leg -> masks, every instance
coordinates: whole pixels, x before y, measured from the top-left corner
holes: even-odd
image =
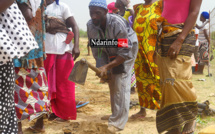
[[[41,118],[37,119],[36,124],[35,122],[34,126],[30,127],[33,129],[37,131],[42,132],[44,131],[44,126],[43,117],[39,117]]]
[[[133,60],[129,60],[124,63],[125,65],[125,70],[127,73],[112,75],[111,80],[109,84],[110,92],[111,106],[112,114],[109,119],[109,126],[113,126],[119,129],[124,129],[124,127],[128,119],[129,108],[130,102],[130,96],[131,78],[131,71],[133,63]]]
[[[167,132],[166,134],[181,134],[180,129],[181,128],[175,128],[177,129],[173,129]]]
[[[141,107],[139,112],[131,116],[131,119],[144,118],[146,115],[146,109],[143,107]]]
[[[56,62],[56,97],[51,103],[53,112],[54,112],[56,116],[60,117],[61,119],[68,120],[75,120],[76,118],[76,113],[75,94],[75,83],[68,80],[70,73],[71,72],[74,65],[72,54],[68,53],[66,53],[62,55],[57,55]]]
[[[195,130],[196,121],[195,120],[190,122],[189,122],[186,124],[185,125],[183,129],[183,130],[182,134],[190,134],[194,132]]]
[[[113,126],[119,129],[124,129],[124,127],[128,119],[129,108],[130,100],[130,84],[128,84],[128,78],[122,78],[123,76],[123,74],[119,74],[121,75],[116,75],[112,77],[111,83],[109,84],[110,92],[111,106],[112,114],[109,119],[109,126]]]
[[[56,119],[58,117],[53,113],[51,113],[48,119],[50,121],[52,121]]]
[[[0,88],[1,92],[0,93],[0,116],[1,114],[0,121],[0,133],[6,133],[10,134],[14,133],[18,133],[17,122],[17,118],[15,109],[14,96],[15,83],[14,81],[15,75],[13,62],[8,62],[7,64],[0,66]]]
[[[22,127],[22,123],[20,122],[22,121],[18,122],[18,134],[23,134]]]

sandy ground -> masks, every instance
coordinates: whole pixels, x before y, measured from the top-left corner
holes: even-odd
[[[45,134],[63,134],[63,129],[67,128],[71,129],[73,134],[108,134],[107,125],[107,121],[99,120],[102,116],[111,114],[109,93],[108,84],[100,84],[98,79],[93,71],[89,69],[88,72],[86,81],[85,86],[77,85],[76,90],[76,100],[87,101],[91,102],[86,106],[77,110],[77,120],[60,123],[61,122],[50,122],[45,118],[45,130],[46,130]],[[130,118],[126,125],[124,130],[119,132],[119,134],[157,134],[155,119],[156,111],[147,110],[147,115],[145,118],[137,120],[131,120]],[[213,79],[201,75],[199,76],[193,76],[193,82],[195,87],[197,91],[198,99],[199,102],[202,102],[206,100],[209,100],[211,104],[211,107],[215,108],[215,97],[209,97],[211,93],[215,93],[215,85]],[[80,44],[81,55],[79,59],[81,58],[85,58],[91,63],[95,64],[95,61],[92,56],[87,56],[87,39],[81,39]],[[196,134],[203,128],[212,124],[215,124],[215,121],[214,117],[207,117],[203,119],[198,119]],[[23,126],[24,134],[31,134],[31,132],[26,132],[28,131],[24,130],[34,123],[26,121],[23,121]],[[131,108],[129,115],[130,116],[135,113],[139,112],[139,106]],[[136,93],[131,96],[131,100],[138,101],[138,94]],[[196,81],[201,78],[207,79],[205,81]]]

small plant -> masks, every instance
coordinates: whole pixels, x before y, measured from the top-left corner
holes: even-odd
[[[80,37],[86,37],[84,38],[88,37],[87,34],[87,32],[81,29],[79,29],[79,33]]]
[[[208,123],[206,121],[202,120],[202,119],[199,115],[196,120],[196,122],[202,125],[206,125]]]

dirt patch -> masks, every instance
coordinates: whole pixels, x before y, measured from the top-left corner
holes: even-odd
[[[84,86],[80,85],[76,85],[76,100],[85,101],[89,101],[90,103],[84,107],[77,109],[77,120],[60,123],[58,122],[51,122],[46,119],[44,120],[45,124],[45,130],[46,130],[45,134],[63,134],[65,128],[71,130],[73,134],[107,134],[109,133],[107,129],[108,121],[102,121],[101,118],[102,116],[111,114],[110,102],[110,98],[108,84],[100,84],[99,79],[91,69],[89,69],[87,76],[86,82]],[[157,134],[156,123],[156,111],[147,110],[147,115],[145,118],[134,120],[129,119],[126,125],[124,130],[119,132],[121,134]],[[215,85],[213,80],[204,76],[193,76],[193,84],[196,89],[199,102],[204,102],[205,100],[209,100],[212,108],[215,108],[215,97],[210,97],[210,93],[215,93],[214,88],[215,90]],[[81,39],[80,43],[81,55],[78,59],[85,58],[91,63],[95,65],[95,59],[91,56],[86,56],[87,52],[87,39]],[[201,119],[201,122],[197,124],[197,128],[196,133],[200,131],[203,128],[211,124],[215,124],[215,121],[213,117],[209,118]],[[27,120],[23,121],[23,126],[24,134],[33,134],[24,130],[33,124],[33,122],[29,123]],[[135,113],[139,112],[139,106],[136,106],[129,110],[129,117]],[[136,93],[131,95],[131,101],[138,101],[138,94]],[[201,78],[205,78],[206,82],[196,81]]]

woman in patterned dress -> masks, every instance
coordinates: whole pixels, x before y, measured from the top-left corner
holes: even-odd
[[[135,16],[133,28],[135,31],[137,35],[139,43],[139,49],[137,57],[135,63],[135,73],[137,81],[137,87],[139,99],[139,102],[141,107],[140,111],[136,114],[132,115],[133,120],[134,119],[144,117],[146,116],[146,108],[149,109],[155,110],[160,108],[159,103],[161,99],[161,95],[159,81],[160,77],[159,76],[158,68],[153,59],[153,56],[155,49],[157,33],[157,26],[156,22],[159,17],[161,16],[162,8],[162,1],[150,0],[145,0],[145,4],[139,4],[134,6]]]
[[[18,134],[22,134],[22,126],[21,121],[25,119],[29,119],[30,121],[38,119],[34,126],[28,128],[29,131],[38,132],[44,132],[43,123],[43,115],[48,113],[50,111],[49,107],[48,88],[47,79],[44,67],[45,51],[44,47],[45,31],[45,19],[44,15],[45,7],[45,0],[30,1],[28,0],[17,0],[19,7],[27,22],[29,27],[37,42],[40,47],[31,51],[25,56],[19,59],[18,58],[14,59],[15,70],[16,74],[15,97],[16,112],[18,120]]]
[[[30,31],[26,22],[21,12],[18,8],[17,3],[12,0],[0,0],[0,39],[1,37],[0,44],[0,133],[3,134],[7,133],[8,134],[16,134],[18,130],[17,127],[17,121],[15,109],[14,98],[14,89],[15,85],[14,81],[15,77],[14,72],[14,65],[12,61],[13,57],[17,57],[19,58],[25,55],[31,50],[37,48],[38,48],[38,46],[33,36]]]

